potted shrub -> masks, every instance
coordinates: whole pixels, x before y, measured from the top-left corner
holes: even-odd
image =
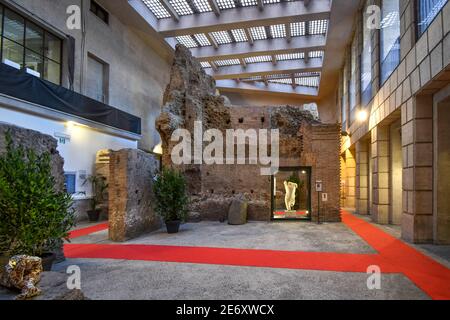
[[[89,183],[92,185],[92,189],[93,195],[90,204],[91,204],[90,208],[87,212],[90,222],[98,222],[102,211],[102,205],[104,201],[105,197],[104,196],[108,186],[106,182],[106,178],[102,176],[98,175],[91,175],[84,181],[83,185]]]
[[[7,258],[17,255],[26,255],[42,257],[45,271],[49,271],[55,258],[54,252],[60,248],[64,239],[68,240],[69,232],[75,224],[73,205],[72,197],[64,191],[55,190],[55,180],[51,172],[51,162],[49,153],[37,154],[33,149],[26,149],[21,146],[14,146],[10,134],[6,133],[6,153],[0,157],[0,254]]]
[[[186,221],[187,213],[188,198],[186,192],[186,182],[184,176],[179,173],[179,172],[172,169],[163,169],[160,175],[156,179],[154,186],[154,190],[156,201],[155,211],[164,219],[169,234],[178,233],[181,222]]]

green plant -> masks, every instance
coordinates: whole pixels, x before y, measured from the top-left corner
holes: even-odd
[[[6,153],[0,157],[0,252],[7,256],[22,254],[34,256],[41,256],[45,253],[57,249],[63,239],[68,240],[69,232],[74,225],[74,211],[72,207],[73,202],[71,196],[65,192],[55,190],[55,180],[51,172],[51,162],[49,153],[37,154],[33,149],[26,149],[21,146],[14,146],[10,133],[8,131],[5,136],[6,140]]]
[[[89,182],[92,186],[93,196],[91,200],[91,210],[94,211],[100,209],[100,205],[104,202],[105,198],[105,193],[108,188],[108,184],[106,182],[106,178],[102,176],[98,175],[92,175],[87,177],[83,184],[84,185],[88,184]]]
[[[180,220],[183,221],[186,219],[187,215],[188,198],[186,192],[186,182],[184,176],[179,173],[179,172],[172,169],[163,169],[161,173],[156,180],[153,187],[156,201],[155,211],[167,222]]]

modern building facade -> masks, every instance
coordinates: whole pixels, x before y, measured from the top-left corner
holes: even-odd
[[[369,214],[376,223],[401,225],[402,237],[406,240],[418,243],[449,243],[450,237],[448,187],[449,176],[448,115],[449,80],[450,6],[446,1],[411,1],[386,0],[363,2],[355,21],[353,38],[347,50],[346,61],[342,68],[339,89],[339,101],[344,133],[342,152],[342,206],[352,208],[362,214]]]
[[[163,50],[163,44],[155,39],[126,1],[105,1],[101,4],[94,1],[40,1],[0,1],[2,78],[11,82],[3,81],[0,99],[0,121],[39,131],[54,137],[59,141],[58,150],[65,159],[65,170],[70,184],[69,188],[81,206],[91,195],[91,187],[83,183],[84,178],[95,173],[96,152],[105,149],[139,148],[150,152],[160,142],[154,123],[159,113],[165,84],[168,80],[171,55],[169,50]],[[133,126],[124,125],[120,119],[134,120]]]

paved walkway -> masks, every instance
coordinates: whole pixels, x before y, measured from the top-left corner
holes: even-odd
[[[234,235],[240,241],[234,242],[226,230],[206,237],[203,233],[187,232],[170,237],[160,232],[123,244],[114,244],[107,242],[106,223],[75,231],[71,234],[75,243],[65,245],[65,253],[69,260],[58,268],[75,263],[85,263],[85,268],[108,268],[99,264],[101,260],[123,271],[121,283],[133,283],[138,286],[141,280],[150,286],[141,292],[141,298],[155,299],[152,288],[159,287],[153,282],[164,281],[171,284],[175,278],[182,287],[163,290],[159,290],[159,297],[187,299],[203,299],[205,294],[212,299],[228,298],[230,293],[241,299],[277,298],[284,299],[427,299],[450,299],[450,269],[370,223],[347,212],[343,212],[343,224],[332,224],[321,226],[303,224],[299,229],[297,224],[279,224],[263,224],[242,226],[248,232],[244,238]],[[366,289],[367,268],[372,265],[380,266],[383,276],[384,290],[378,292]],[[259,231],[267,229],[264,225],[273,229],[276,239],[268,239],[258,233],[248,231],[254,228]],[[149,276],[157,279],[138,280],[133,273],[147,270]],[[239,283],[260,288],[265,294],[258,294],[241,287]],[[313,235],[311,228],[321,228],[315,238],[309,240],[305,234]],[[97,289],[91,293],[101,299],[109,295]],[[295,235],[284,232],[283,228],[292,228],[296,227]],[[202,272],[209,278],[205,281],[198,272]],[[226,292],[220,289],[227,285],[231,288]],[[266,290],[257,285],[264,282]],[[214,230],[223,229],[228,226],[222,225]],[[122,295],[117,291],[113,298]],[[330,284],[334,284],[334,290],[330,290]],[[255,278],[257,274],[266,279]],[[285,289],[279,293],[279,286]],[[166,275],[165,270],[173,272]],[[108,290],[103,283],[104,292]],[[306,277],[309,281],[300,281]],[[348,243],[348,250],[343,249]]]

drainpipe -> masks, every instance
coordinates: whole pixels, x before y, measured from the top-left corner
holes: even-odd
[[[86,0],[80,0],[81,15],[82,15],[81,19],[82,31],[81,47],[80,74],[80,93],[84,95],[85,93],[85,86],[84,82],[86,54],[86,20],[87,16],[86,16],[87,2]]]

